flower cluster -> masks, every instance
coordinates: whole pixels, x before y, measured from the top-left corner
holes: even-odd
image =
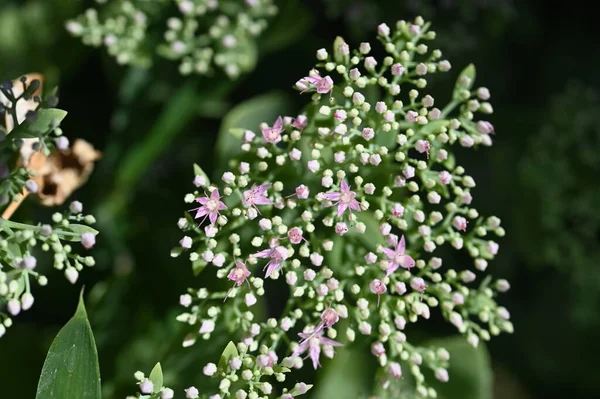
[[[379,60],[371,55],[371,44],[366,42],[353,49],[339,36],[330,54],[326,49],[317,50],[318,65],[295,84],[299,91],[313,100],[299,116],[283,116],[261,126],[258,134],[250,130],[240,131],[242,155],[230,160],[229,169],[214,183],[196,165],[195,190],[184,197],[191,210],[177,225],[185,234],[172,256],[188,252],[195,273],[215,272],[218,278],[230,281],[223,291],[191,288],[179,300],[186,309],[177,319],[197,329],[185,339],[184,346],[193,345],[198,338],[208,339],[219,325],[240,336],[239,350],[249,357],[230,367],[207,366],[204,374],[220,378],[219,391],[210,398],[231,397],[230,385],[240,377],[253,383],[236,398],[270,397],[272,388],[256,390],[261,377],[274,375],[280,381],[274,367],[301,368],[305,358],[316,369],[324,357],[335,357],[335,348],[357,341],[368,342],[381,367],[379,371],[384,387],[392,385],[406,369],[414,376],[416,395],[423,397],[437,395],[424,378],[423,369],[431,369],[438,380],[448,381],[448,351],[410,343],[410,325],[437,312],[473,345],[513,329],[508,311],[496,303],[497,294],[510,288],[505,280],[480,279],[500,247],[489,235],[504,236],[498,217],[482,217],[472,205],[475,182],[457,162],[451,147],[491,146],[494,129],[490,122],[476,119],[476,114],[492,114],[487,88],[474,88],[475,68],[469,65],[458,77],[450,102],[443,106],[427,92],[428,76],[452,69],[439,50],[432,50],[424,43],[436,37],[429,24],[418,18],[413,22],[399,21],[394,31],[384,23],[378,27],[378,37],[387,55]],[[258,319],[257,302],[260,298],[285,304],[278,318]],[[447,249],[461,251],[473,258],[472,268],[459,263]]]
[[[13,325],[10,316],[16,316],[22,311],[28,310],[34,304],[34,296],[31,287],[32,280],[43,286],[47,284],[48,279],[37,270],[38,261],[37,246],[44,252],[53,252],[54,267],[64,272],[66,278],[72,283],[76,283],[80,271],[86,266],[93,266],[95,262],[92,256],[82,256],[75,253],[70,242],[79,242],[87,251],[94,246],[97,231],[88,226],[96,222],[93,216],[83,214],[83,205],[77,201],[72,202],[65,212],[53,214],[50,224],[27,224],[9,220],[14,211],[25,197],[31,194],[41,196],[44,188],[51,189],[40,178],[48,168],[49,155],[56,150],[69,150],[69,141],[64,137],[58,125],[67,112],[49,107],[56,105],[57,99],[52,96],[43,100],[39,96],[40,80],[25,76],[15,82],[7,81],[0,86],[0,99],[5,125],[0,131],[0,198],[0,337],[6,333],[6,327]],[[52,186],[55,193],[58,187]]]
[[[100,11],[90,8],[77,18],[66,23],[66,28],[71,34],[82,39],[84,44],[97,47],[105,46],[109,54],[115,58],[119,64],[131,64],[146,67],[150,65],[152,56],[155,52],[166,58],[180,61],[179,69],[182,74],[187,75],[194,73],[202,75],[212,74],[216,68],[224,71],[231,79],[254,68],[256,61],[256,38],[266,29],[268,21],[278,11],[271,0],[237,0],[233,1],[205,0],[163,0],[151,2],[140,0],[113,1],[102,7]],[[164,41],[159,44],[153,43],[152,36],[161,35]],[[173,8],[178,12],[167,18]],[[155,27],[160,27],[158,31],[154,32]]]

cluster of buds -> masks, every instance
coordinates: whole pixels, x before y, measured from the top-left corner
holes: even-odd
[[[131,64],[146,67],[150,65],[154,52],[166,58],[179,61],[180,74],[187,75],[194,73],[202,75],[213,74],[216,68],[223,71],[232,79],[253,69],[256,62],[256,38],[268,27],[268,20],[277,13],[277,8],[271,0],[237,0],[233,1],[205,0],[163,0],[155,2],[140,0],[115,1],[102,7],[100,11],[93,8],[89,9],[76,19],[67,22],[66,27],[71,34],[81,38],[84,44],[97,47],[105,46],[109,54],[121,64]],[[161,32],[153,32],[154,27],[161,27],[164,42],[157,45],[151,44],[151,37]],[[166,18],[172,8],[177,10],[175,15]]]
[[[493,124],[475,118],[476,113],[491,114],[488,89],[474,87],[475,69],[471,64],[460,73],[449,103],[441,107],[427,91],[427,76],[452,69],[439,50],[431,51],[425,42],[436,38],[428,23],[417,17],[414,22],[398,21],[394,30],[381,23],[377,35],[387,55],[378,61],[371,54],[371,45],[365,42],[353,50],[340,36],[335,40],[332,53],[324,49],[317,50],[318,65],[295,84],[300,91],[311,95],[312,101],[299,116],[281,116],[271,124],[263,123],[258,134],[249,130],[232,130],[240,138],[242,154],[229,161],[230,170],[213,182],[195,165],[194,191],[184,196],[190,212],[177,223],[184,234],[172,256],[187,252],[195,273],[211,273],[230,283],[223,290],[191,289],[180,298],[180,304],[188,309],[177,318],[197,329],[184,340],[184,346],[192,345],[198,338],[209,339],[219,325],[238,335],[247,354],[255,354],[259,365],[261,356],[284,357],[284,367],[302,367],[305,358],[317,369],[322,357],[334,357],[335,348],[358,340],[368,343],[378,361],[384,388],[401,378],[403,368],[413,375],[417,394],[424,398],[437,396],[424,377],[423,369],[431,369],[438,380],[447,382],[449,355],[445,349],[410,344],[410,326],[438,311],[473,347],[499,333],[513,331],[508,311],[496,303],[495,297],[509,288],[507,281],[481,278],[500,247],[489,235],[504,236],[498,217],[482,217],[471,204],[475,182],[456,161],[451,146],[472,147],[492,145]],[[260,299],[286,303],[279,317],[259,321],[255,310]],[[447,249],[463,252],[473,258],[472,267],[454,263]],[[229,391],[221,388],[216,397],[230,397]],[[219,368],[219,377],[231,372]],[[442,250],[447,260],[443,266]]]
[[[209,363],[203,367],[203,373],[206,377],[219,378],[218,393],[211,394],[201,393],[197,387],[191,386],[184,390],[185,399],[220,399],[226,397],[234,397],[238,399],[263,399],[271,397],[275,392],[273,385],[264,379],[273,378],[279,383],[286,382],[286,374],[291,372],[291,368],[300,368],[302,363],[291,357],[279,360],[275,352],[262,345],[256,354],[251,354],[250,348],[242,342],[236,345],[230,342],[225,349],[218,363]],[[162,386],[162,377],[157,378],[157,366],[147,378],[141,371],[135,372],[135,377],[138,381],[140,393],[126,399],[170,399],[174,397],[174,391],[169,388]],[[307,393],[313,385],[298,382],[290,389],[283,389],[283,393],[277,398],[284,399],[292,399]]]
[[[9,220],[17,206],[29,194],[37,194],[43,181],[39,179],[40,170],[47,169],[46,157],[56,150],[68,150],[69,144],[58,125],[67,112],[49,107],[56,105],[57,100],[53,95],[43,100],[36,94],[40,86],[40,81],[26,76],[15,82],[5,82],[0,87],[0,100],[5,123],[0,140],[0,198],[0,288],[0,337],[6,332],[6,328],[12,325],[11,317],[29,309],[35,303],[31,285],[32,280],[45,287],[49,280],[37,270],[38,262],[36,251],[37,246],[44,252],[53,252],[54,268],[63,271],[66,278],[73,284],[77,281],[80,271],[86,266],[93,266],[95,262],[92,256],[82,256],[73,252],[72,242],[79,242],[87,251],[94,246],[97,231],[88,226],[96,222],[93,216],[83,214],[83,205],[76,200],[62,213],[55,213],[48,224],[27,224]]]

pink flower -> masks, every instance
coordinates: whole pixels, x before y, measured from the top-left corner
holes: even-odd
[[[334,158],[335,162],[340,163],[344,162],[345,160],[345,152],[341,151],[339,151],[334,154]]]
[[[324,327],[330,328],[336,323],[339,321],[339,316],[336,311],[330,308],[328,308],[322,313],[321,317],[322,323]]]
[[[302,130],[304,128],[308,125],[308,120],[306,116],[304,115],[298,115],[298,116],[294,121],[292,124],[292,127]]]
[[[385,349],[384,345],[380,342],[376,342],[371,345],[371,351],[374,356],[378,357],[384,354],[385,354]]]
[[[335,226],[335,230],[336,234],[341,235],[343,235],[347,233],[348,232],[348,228],[346,224],[342,222],[338,222]]]
[[[402,375],[401,367],[399,363],[393,362],[391,362],[388,367],[388,371],[389,375],[396,379],[399,379]]]
[[[227,206],[221,201],[218,189],[216,189],[211,192],[210,197],[206,196],[197,198],[194,200],[202,205],[197,208],[192,209],[189,211],[196,211],[194,219],[204,216],[201,222],[202,223],[207,215],[209,219],[211,224],[214,225],[220,213],[221,210],[227,209]]]
[[[386,271],[386,276],[388,276],[400,267],[400,266],[404,268],[409,269],[415,266],[415,260],[409,255],[405,254],[405,241],[404,236],[402,236],[395,249],[383,248],[381,249],[385,254],[391,261]]]
[[[458,216],[454,217],[454,218],[452,223],[455,228],[464,232],[466,232],[467,222],[467,221],[464,217]]]
[[[416,122],[418,117],[419,116],[417,112],[411,110],[407,112],[406,116],[406,120],[409,122]]]
[[[303,185],[298,186],[295,191],[296,191],[296,196],[300,199],[307,199],[309,194],[309,188],[306,186],[302,184]]]
[[[361,210],[359,202],[355,199],[356,193],[350,190],[347,180],[343,179],[340,186],[340,192],[331,192],[323,194],[323,198],[324,198],[330,201],[338,201],[333,205],[337,204],[338,208],[338,217],[342,215],[350,207],[350,213],[352,209],[353,210],[360,212]]]
[[[392,206],[391,211],[392,216],[397,217],[402,217],[404,212],[404,207],[400,204],[397,203]]]
[[[293,356],[298,356],[308,351],[306,358],[310,357],[316,370],[319,366],[319,361],[322,345],[326,345],[332,347],[339,347],[344,346],[340,343],[332,340],[323,336],[323,330],[312,333],[299,333],[298,335],[303,339],[292,355]]]
[[[481,121],[477,122],[476,127],[479,133],[484,134],[495,134],[495,132],[494,128],[492,124],[486,121]]]
[[[281,141],[281,134],[283,131],[283,120],[280,115],[275,122],[272,127],[268,127],[261,130],[264,138],[266,142],[275,144]]]
[[[236,286],[242,285],[247,279],[251,275],[244,262],[236,261],[235,266],[229,273],[227,277],[229,280],[234,281]]]
[[[316,89],[317,93],[321,94],[325,94],[331,92],[333,88],[333,80],[328,76],[322,77],[318,75],[316,76],[306,76],[303,80],[313,85]],[[305,92],[308,88],[302,91]]]
[[[378,298],[377,306],[379,306],[380,300],[380,296],[386,292],[387,292],[387,288],[385,284],[381,281],[377,279],[376,279],[371,282],[369,286],[372,293],[377,294]]]
[[[303,239],[303,232],[301,228],[297,227],[293,227],[293,228],[289,230],[287,235],[290,240],[291,244],[299,244]]]
[[[449,184],[452,179],[452,175],[447,171],[443,171],[439,173],[439,179],[441,184],[445,185]]]
[[[271,258],[265,267],[266,273],[265,277],[267,278],[276,270],[280,267],[284,260],[288,258],[288,253],[286,248],[282,246],[275,246],[271,248],[264,250],[252,255],[256,258]]]
[[[249,207],[253,207],[258,210],[257,205],[272,205],[273,201],[269,200],[266,196],[266,191],[272,184],[263,184],[258,186],[254,185],[251,189],[244,192],[242,202],[244,206]]]
[[[411,288],[412,288],[417,291],[422,293],[426,288],[427,287],[423,279],[419,277],[415,277],[417,278],[413,278],[410,282]]]
[[[405,69],[400,63],[395,63],[397,64],[393,64],[391,67],[392,74],[396,76],[400,76],[404,73]]]
[[[345,110],[341,109],[340,110],[336,110],[334,113],[334,119],[335,119],[340,122],[344,122],[347,118],[347,113]]]
[[[418,152],[422,153],[426,152],[427,153],[427,157],[429,157],[430,143],[428,140],[418,140],[416,143],[415,148],[416,148]]]

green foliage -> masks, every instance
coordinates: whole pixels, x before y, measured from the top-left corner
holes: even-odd
[[[83,301],[82,294],[75,314],[59,332],[49,350],[41,374],[37,390],[36,399],[63,399],[68,398],[101,399],[100,373],[96,346]]]

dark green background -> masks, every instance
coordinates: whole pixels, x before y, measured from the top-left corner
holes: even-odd
[[[433,94],[437,101],[445,101],[458,71],[472,61],[477,67],[477,84],[489,87],[495,112],[490,118],[497,131],[492,149],[458,152],[459,161],[476,180],[475,203],[481,213],[501,216],[508,236],[500,240],[500,254],[487,270],[511,281],[512,289],[500,302],[510,310],[516,330],[513,335],[495,338],[489,346],[494,366],[496,398],[584,398],[597,396],[598,351],[594,341],[600,330],[600,205],[600,108],[596,91],[600,85],[597,17],[588,2],[450,0],[438,1],[281,0],[282,14],[259,42],[260,60],[255,71],[233,84],[220,75],[210,78],[181,78],[172,63],[157,59],[152,69],[144,71],[117,66],[102,50],[86,48],[63,31],[64,21],[80,13],[89,2],[52,0],[8,1],[0,1],[0,77],[9,79],[31,71],[43,72],[51,85],[60,84],[60,107],[70,112],[62,125],[68,137],[84,137],[105,153],[89,183],[73,195],[98,217],[100,232],[96,253],[97,266],[83,273],[76,287],[69,285],[59,272],[48,271],[50,286],[36,289],[36,306],[19,317],[0,342],[0,386],[4,397],[32,398],[45,354],[54,335],[73,313],[81,285],[86,284],[88,311],[99,349],[105,396],[119,398],[135,391],[133,372],[139,369],[148,372],[156,361],[162,360],[166,383],[178,388],[201,380],[201,365],[217,356],[224,337],[214,345],[183,351],[179,344],[185,330],[174,320],[178,295],[189,285],[212,284],[194,277],[186,259],[170,259],[169,252],[180,238],[175,223],[184,210],[183,196],[190,188],[192,162],[197,162],[210,174],[216,161],[214,147],[221,119],[234,104],[277,90],[293,114],[307,101],[290,87],[313,66],[317,48],[329,47],[338,34],[354,45],[373,38],[377,24],[422,15],[433,21],[439,38],[436,42],[454,66],[447,79],[436,79]],[[18,218],[32,220],[49,217],[52,211],[29,204],[19,211]],[[452,332],[432,326],[434,336]]]

